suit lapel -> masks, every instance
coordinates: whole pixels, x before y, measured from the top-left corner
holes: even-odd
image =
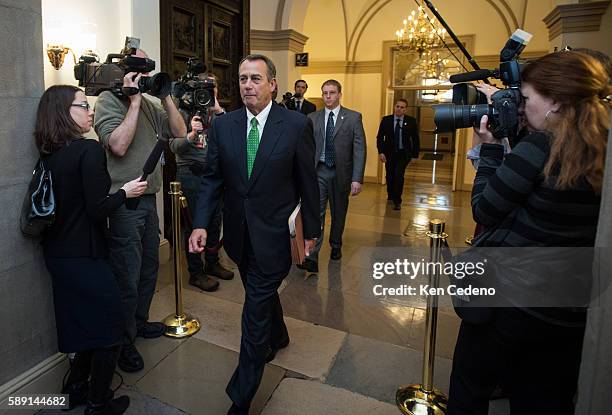
[[[282,110],[274,104],[272,105],[266,121],[254,163],[252,173],[248,183],[248,188],[250,189],[256,181],[258,176],[261,172],[270,155],[274,149],[283,129],[282,128],[283,120],[281,114]],[[244,158],[246,166],[246,144],[245,147],[245,154]]]
[[[344,108],[340,106],[340,109],[338,113],[338,116],[334,128],[334,132],[333,137],[335,138],[340,128],[344,122],[344,118],[346,117],[346,112]]]
[[[234,123],[232,129],[232,134],[233,146],[238,166],[240,176],[245,187],[247,183],[247,175],[246,166],[247,154],[246,150],[247,144],[247,134],[246,129],[247,121],[246,110],[244,106],[233,118]]]

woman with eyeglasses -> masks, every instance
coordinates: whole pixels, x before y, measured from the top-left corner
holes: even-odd
[[[74,86],[60,85],[46,89],[39,103],[34,136],[40,153],[51,173],[56,206],[55,222],[45,231],[42,242],[46,266],[52,277],[55,312],[59,352],[76,353],[68,378],[61,392],[69,394],[71,407],[86,404],[85,415],[122,414],[129,405],[129,398],[124,396],[114,399],[110,388],[119,352],[124,326],[119,290],[115,277],[106,260],[108,252],[104,235],[107,216],[129,198],[137,197],[144,193],[147,183],[136,179],[127,183],[118,192],[108,195],[111,182],[106,166],[106,157],[103,147],[96,141],[82,137],[92,128],[93,113],[82,90]]]
[[[557,52],[542,57],[526,65],[521,74],[522,112],[531,133],[525,137],[506,155],[501,140],[496,139],[487,128],[487,116],[483,116],[476,134],[481,143],[480,160],[472,192],[472,208],[474,219],[488,228],[473,242],[476,247],[494,247],[493,252],[508,259],[496,272],[500,290],[518,286],[512,296],[504,297],[504,306],[479,312],[480,321],[463,316],[454,354],[448,406],[448,415],[487,415],[490,395],[498,384],[509,396],[511,414],[573,415],[586,319],[586,302],[563,303],[553,294],[558,287],[569,282],[572,289],[589,285],[590,263],[584,261],[589,269],[586,273],[571,273],[565,268],[547,268],[546,261],[526,263],[514,257],[519,247],[529,247],[530,255],[555,262],[568,259],[560,255],[544,258],[550,247],[565,253],[585,252],[581,247],[593,247],[597,230],[610,119],[610,104],[612,89],[608,72],[600,62],[588,55],[576,52]],[[551,269],[550,276],[539,269]]]

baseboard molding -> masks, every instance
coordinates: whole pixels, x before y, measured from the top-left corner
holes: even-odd
[[[171,257],[171,251],[170,247],[169,242],[168,240],[164,238],[164,239],[160,240],[159,253],[159,261],[160,265],[169,262]]]
[[[8,382],[0,386],[0,408],[6,408],[5,403],[9,396],[13,396],[17,394],[40,394],[59,393],[61,389],[63,377],[70,366],[65,354],[60,353],[56,353]],[[14,409],[0,409],[0,414],[35,414],[39,409],[28,410],[24,409],[16,412]]]

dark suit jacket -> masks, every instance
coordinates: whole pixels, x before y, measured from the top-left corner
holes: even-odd
[[[338,114],[338,118],[335,123],[334,136],[334,145],[336,157],[336,178],[338,185],[343,191],[350,191],[350,185],[352,181],[363,183],[367,150],[366,149],[365,134],[362,122],[362,117],[360,113],[341,106]],[[313,122],[314,134],[316,145],[316,151],[314,160],[316,166],[321,156],[325,143],[325,110],[324,108],[309,115]]]
[[[315,148],[312,132],[312,125],[308,118],[294,111],[290,111],[277,105],[272,105],[263,131],[250,179],[247,179],[246,159],[247,123],[246,108],[242,108],[215,119],[209,132],[208,140],[208,157],[204,172],[204,180],[199,192],[194,218],[194,228],[208,228],[219,200],[223,195],[223,222],[225,250],[235,263],[240,264],[244,253],[245,225],[248,229],[251,243],[260,269],[267,274],[288,271],[291,264],[288,218],[301,199],[304,236],[307,240],[320,236],[319,193],[316,171],[312,163]]]
[[[300,111],[302,114],[307,115],[311,113],[316,111],[316,105],[305,99],[304,99],[301,106]],[[296,110],[296,103],[294,99],[290,99],[287,104],[287,108],[291,110]]]
[[[404,115],[402,130],[402,137],[404,150],[407,158],[418,158],[420,149],[419,132],[416,120],[413,116]],[[395,151],[394,134],[395,125],[394,124],[394,115],[387,115],[382,118],[377,135],[377,146],[379,154],[384,154],[387,158]]]

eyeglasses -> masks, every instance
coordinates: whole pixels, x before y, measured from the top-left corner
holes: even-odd
[[[90,106],[88,103],[77,103],[75,104],[71,104],[71,106],[75,107],[79,107],[85,109],[87,111],[89,111],[91,107]]]

